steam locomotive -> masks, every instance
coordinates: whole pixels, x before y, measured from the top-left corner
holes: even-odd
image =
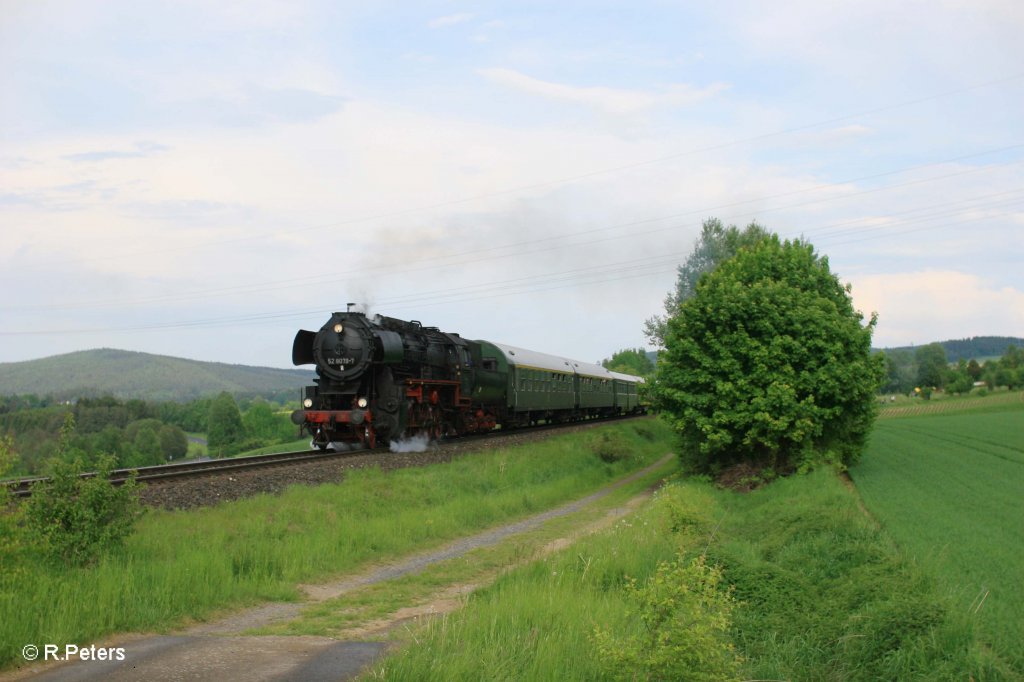
[[[315,364],[318,379],[303,390],[302,408],[292,413],[292,421],[312,436],[313,445],[325,450],[333,443],[353,443],[372,448],[414,436],[426,436],[430,439],[525,426],[539,421],[558,422],[643,412],[637,389],[643,378],[614,372],[597,365],[482,340],[471,340],[411,321],[349,311],[334,313],[318,332],[299,330],[293,342],[292,359],[295,366]]]

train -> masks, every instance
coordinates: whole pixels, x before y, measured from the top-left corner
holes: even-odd
[[[544,423],[566,422],[645,412],[640,393],[641,377],[610,371],[603,366],[484,340],[471,340],[420,323],[348,310],[334,313],[318,331],[298,330],[293,343],[292,358],[294,366],[315,365],[316,379],[302,390],[302,406],[290,416],[317,448],[324,449],[344,444],[373,448],[415,437],[432,440]]]

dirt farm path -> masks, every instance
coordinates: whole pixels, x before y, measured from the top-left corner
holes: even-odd
[[[242,634],[256,628],[278,625],[295,619],[310,606],[374,584],[421,572],[437,563],[464,556],[471,551],[500,544],[506,540],[543,526],[547,522],[582,510],[625,485],[667,466],[673,456],[667,455],[659,461],[588,496],[522,520],[459,539],[440,548],[406,557],[330,583],[300,586],[306,597],[302,602],[271,603],[240,612],[169,635],[119,634],[95,645],[101,647],[123,648],[125,660],[80,662],[29,666],[0,675],[0,682],[30,679],[42,682],[214,680],[226,682],[237,680],[294,681],[349,680],[362,672],[378,658],[390,644],[380,638],[400,624],[457,610],[463,603],[466,595],[496,579],[508,566],[473,582],[450,584],[418,603],[408,604],[386,616],[341,632],[338,638],[315,636],[250,635]],[[571,545],[578,538],[607,527],[642,504],[654,492],[654,486],[621,505],[551,541],[520,563],[530,562]]]

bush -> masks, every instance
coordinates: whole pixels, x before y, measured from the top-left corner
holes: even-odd
[[[590,450],[602,460],[607,463],[613,463],[631,457],[632,449],[622,434],[617,432],[603,431],[591,440],[589,444]]]
[[[36,484],[26,508],[28,525],[47,555],[54,560],[79,565],[91,563],[101,554],[120,546],[131,533],[140,508],[134,477],[116,488],[109,479],[115,460],[109,456],[100,456],[96,477],[81,478],[83,466],[80,459],[69,461],[55,461],[50,479]]]
[[[706,565],[702,554],[686,564],[681,556],[674,562],[660,562],[655,573],[642,587],[637,587],[635,579],[626,584],[626,590],[640,606],[638,616],[642,626],[642,634],[625,638],[617,637],[599,627],[595,628],[594,639],[600,657],[614,678],[626,680],[736,680],[742,662],[729,638],[732,612],[736,604],[731,592],[721,587],[722,573],[720,569]]]
[[[0,595],[6,587],[5,580],[10,580],[16,570],[16,563],[15,559],[22,550],[24,546],[21,528],[21,510],[17,505],[13,504],[10,489],[5,485],[0,485]],[[0,479],[6,478],[18,457],[14,449],[13,437],[9,435],[0,436]]]

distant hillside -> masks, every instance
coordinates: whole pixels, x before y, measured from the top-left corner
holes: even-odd
[[[112,349],[99,349],[71,353],[35,360],[12,363],[0,363],[0,395],[34,394],[64,399],[110,395],[123,399],[167,400],[184,401],[225,391],[243,396],[272,395],[297,396],[299,388],[311,382],[314,375],[311,371],[267,368],[190,360],[166,356]]]
[[[949,340],[938,343],[944,348],[949,362],[954,363],[962,358],[966,360],[974,359],[995,358],[1002,356],[1010,345],[1015,345],[1024,349],[1024,338],[1016,337],[992,336],[980,336],[956,340]],[[887,352],[898,351],[905,351],[914,352],[918,346],[904,346],[881,349],[872,349],[876,352],[880,350]],[[647,351],[646,355],[656,365],[659,351]]]
[[[981,336],[962,339],[938,342],[944,349],[949,362],[954,363],[962,359],[966,360],[998,357],[1002,356],[1010,345],[1024,347],[1024,338],[996,336]],[[908,351],[912,353],[916,350],[917,346],[903,346],[905,347],[888,348],[882,349],[887,352],[898,351]]]

